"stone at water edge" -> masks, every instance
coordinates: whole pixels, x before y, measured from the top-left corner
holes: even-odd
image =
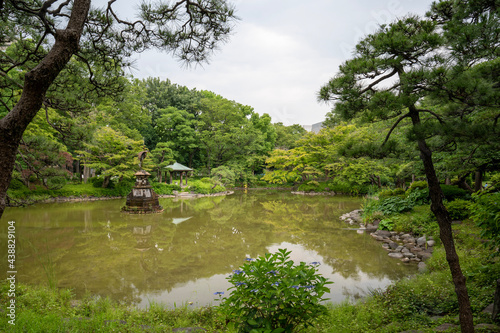
[[[394,252],[392,253],[387,254],[390,256],[388,257],[399,259],[405,258],[404,257],[402,253]]]
[[[423,246],[425,245],[427,241],[425,236],[421,237],[416,240],[418,246]]]

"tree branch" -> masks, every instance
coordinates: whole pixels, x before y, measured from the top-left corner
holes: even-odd
[[[444,124],[444,122],[439,115],[438,115],[434,112],[430,110],[424,109],[417,109],[418,112],[424,112],[429,113],[434,116],[434,117],[438,119],[438,121],[442,124]]]
[[[410,114],[408,113],[406,113],[397,120],[393,125],[389,131],[382,145],[383,147],[386,144],[390,137],[393,131],[398,125],[402,120],[410,116]]]
[[[389,74],[383,76],[370,84],[364,89],[360,91],[360,94],[362,94],[369,90],[371,90],[374,86],[383,81],[393,76],[398,73],[398,71],[397,69],[393,69]]]

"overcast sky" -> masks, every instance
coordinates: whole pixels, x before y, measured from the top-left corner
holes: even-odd
[[[317,93],[322,85],[335,75],[340,64],[349,58],[356,43],[365,35],[375,31],[379,24],[388,23],[409,13],[424,15],[433,0],[245,0],[235,0],[236,14],[240,18],[229,41],[211,56],[211,63],[187,69],[168,54],[150,51],[138,55],[132,74],[137,78],[156,77],[170,80],[174,83],[199,90],[209,90],[230,100],[253,107],[258,114],[270,114],[273,123],[309,125],[323,121],[332,106],[317,102]]]

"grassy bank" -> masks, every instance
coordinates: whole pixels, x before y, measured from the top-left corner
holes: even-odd
[[[29,188],[18,182],[11,186],[7,192],[10,206],[28,205],[36,202],[40,202],[57,198],[103,198],[126,197],[134,186],[134,182],[129,180],[120,182],[116,184],[111,183],[109,188],[102,188],[102,183],[97,182],[79,183],[75,184],[69,183],[57,189],[48,189],[40,185]],[[187,187],[182,188],[178,185],[153,182],[150,182],[155,192],[159,195],[171,195],[176,191],[187,191],[202,194],[212,194],[226,191],[225,187],[211,183],[205,179],[189,179]]]

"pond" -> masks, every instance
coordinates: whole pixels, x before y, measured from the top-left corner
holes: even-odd
[[[320,261],[319,272],[332,281],[330,301],[336,303],[348,298],[355,299],[363,296],[372,289],[383,288],[395,280],[413,274],[417,270],[415,265],[408,265],[388,257],[387,252],[367,234],[361,234],[349,229],[339,216],[360,207],[361,199],[336,196],[299,196],[281,191],[248,191],[227,196],[192,199],[159,199],[165,211],[159,214],[131,215],[119,212],[125,200],[114,200],[72,203],[40,204],[22,208],[7,208],[2,218],[0,248],[6,249],[7,221],[15,221],[17,281],[30,284],[56,285],[61,288],[71,288],[79,298],[87,292],[146,308],[152,301],[173,307],[185,305],[200,306],[216,304],[214,292],[227,290],[230,285],[225,278],[241,265],[247,257],[255,258],[283,247],[292,251],[291,258],[295,261]],[[1,271],[7,272],[7,252],[2,250]]]

